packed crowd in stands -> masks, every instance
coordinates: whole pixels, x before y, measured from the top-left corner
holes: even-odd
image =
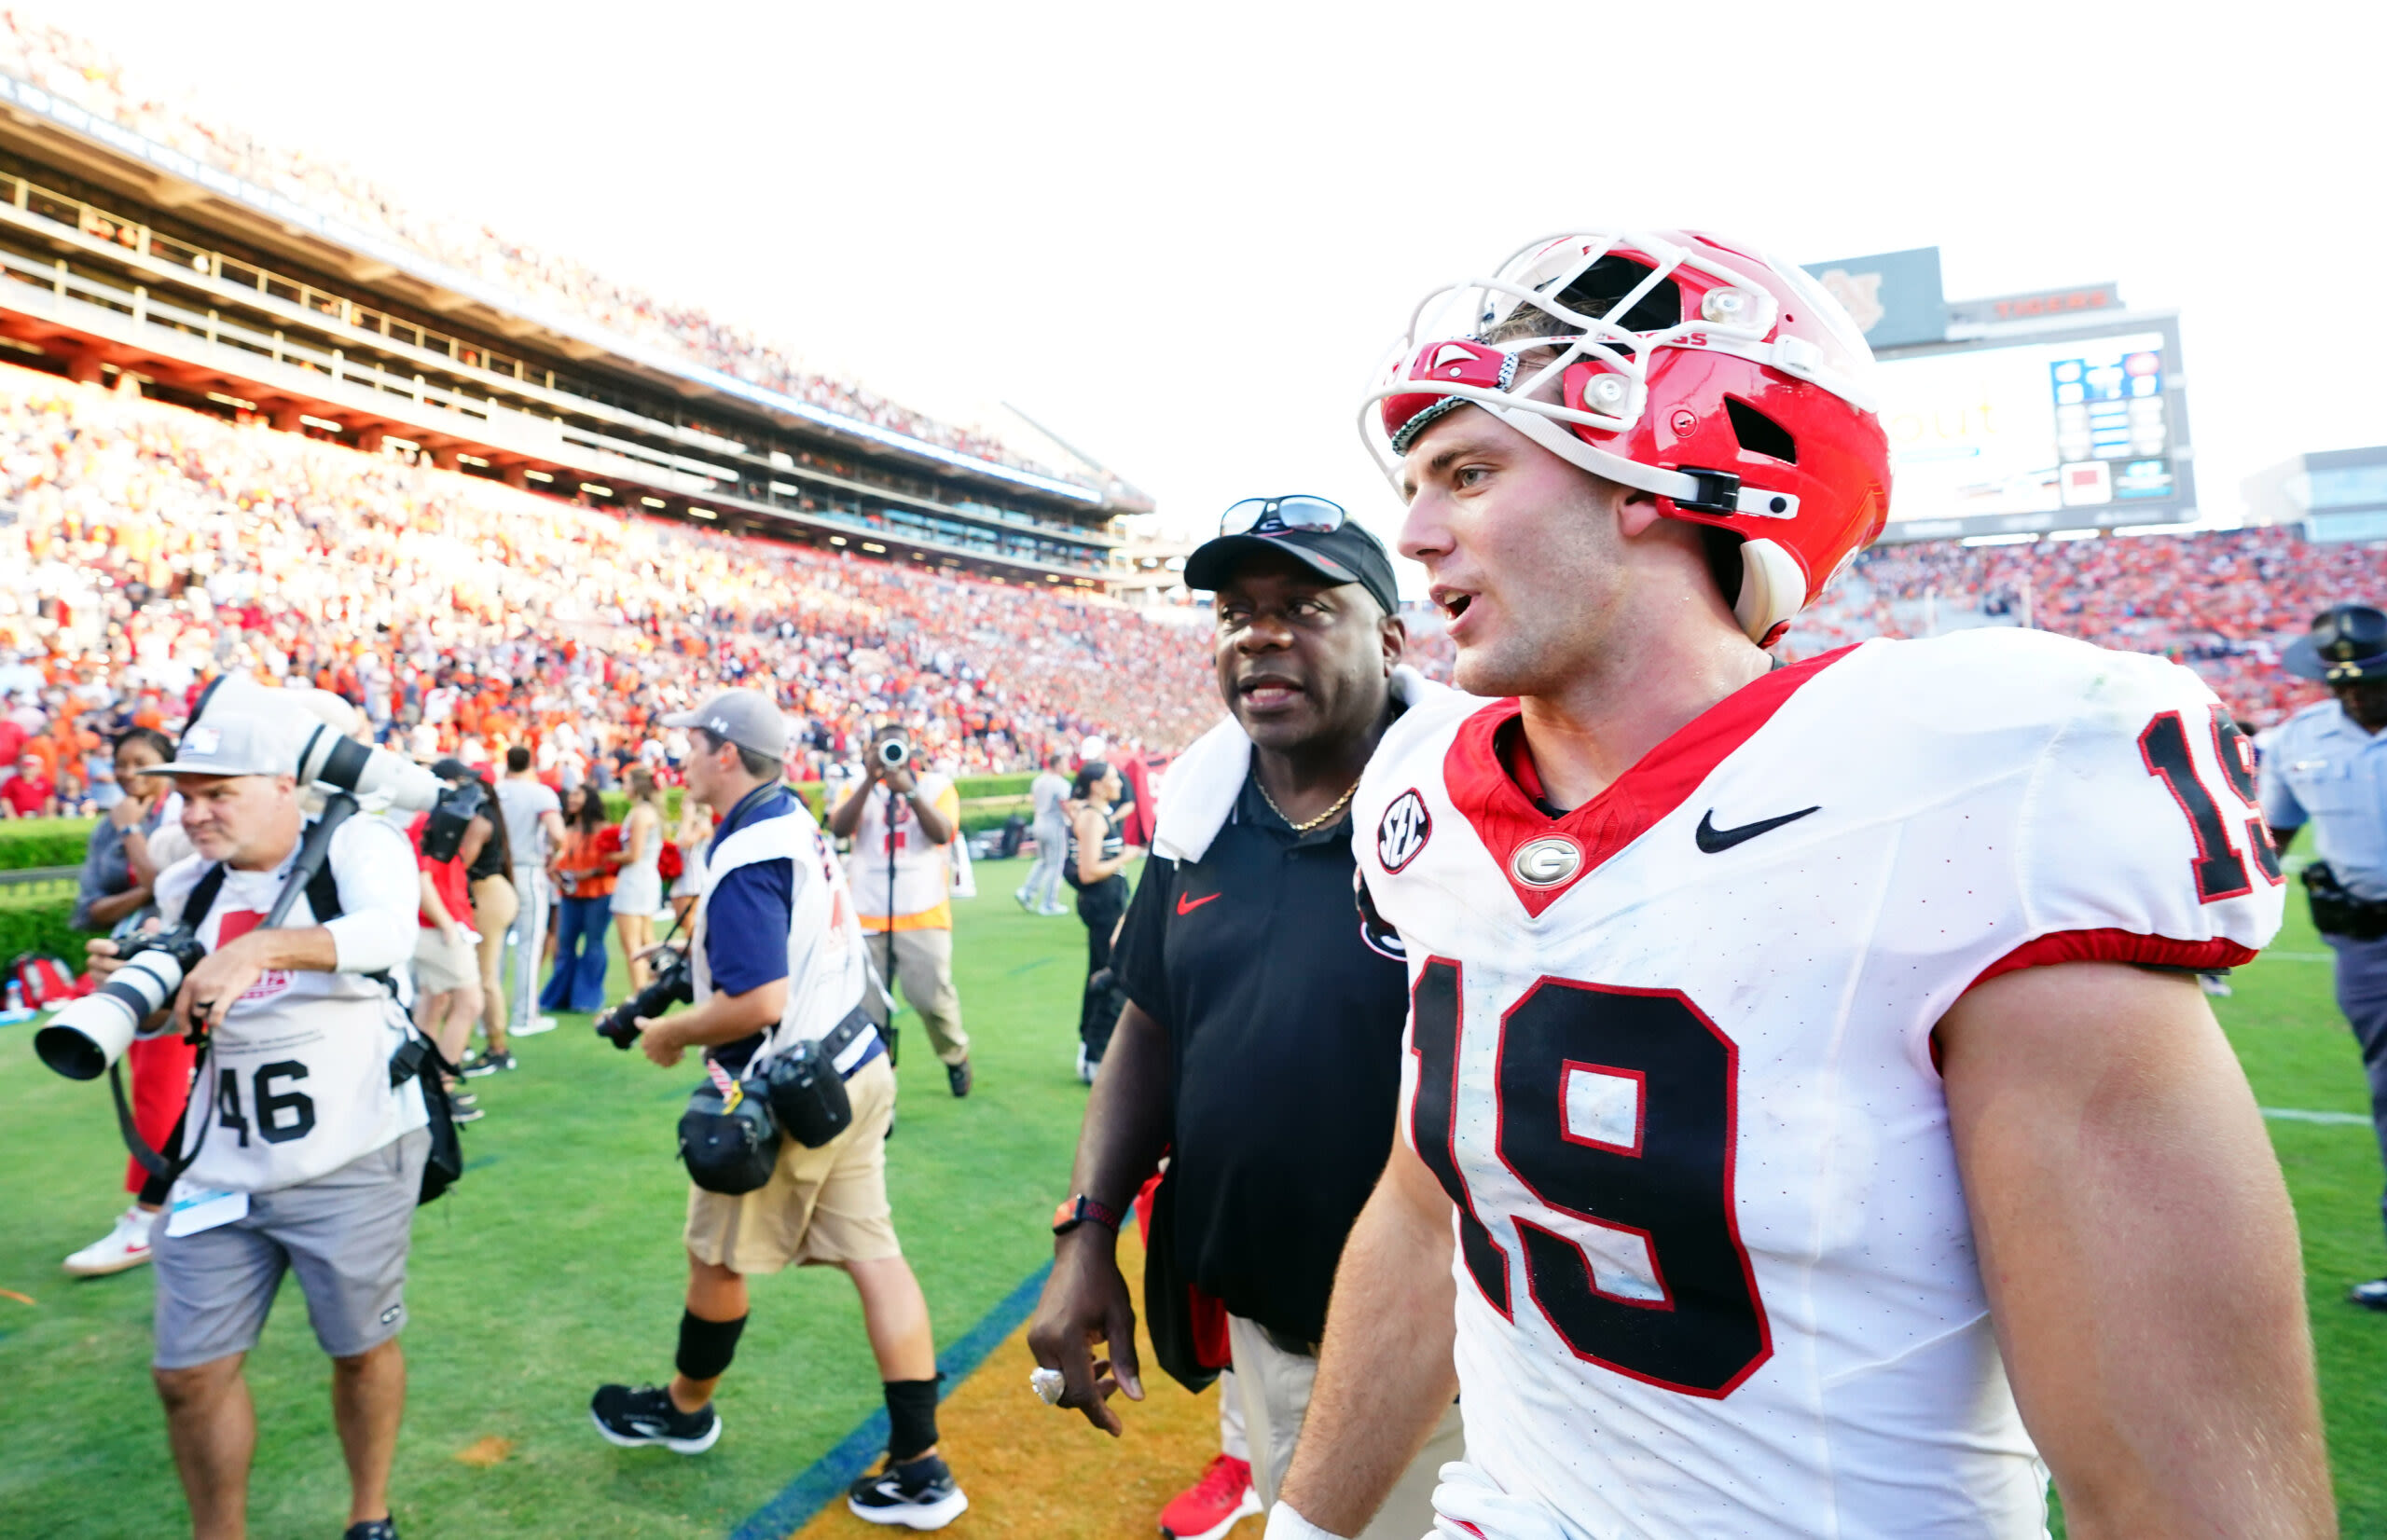
[[[697,307],[669,302],[470,222],[432,215],[411,207],[352,167],[263,142],[234,127],[205,121],[192,107],[131,78],[105,49],[68,32],[0,9],[0,70],[181,153],[384,239],[400,242],[462,274],[506,288],[567,316],[578,316],[618,336],[663,349],[735,378],[945,448],[1043,474],[1086,482],[1090,473],[1056,471],[1027,457],[990,433],[936,421],[852,383],[818,375],[751,330],[719,320]],[[1112,501],[1132,505],[1145,501],[1131,488],[1113,482],[1108,489]]]
[[[1917,637],[1976,625],[2027,625],[2108,647],[2162,654],[2195,668],[2239,719],[2267,727],[2325,693],[2319,685],[2289,677],[2280,668],[2280,653],[2320,611],[2336,602],[2387,603],[2387,548],[2364,544],[2316,545],[2284,527],[1968,547],[1950,541],[1881,545],[1861,554],[1837,585],[1797,621],[1776,652],[1793,661],[1878,636]],[[1436,614],[1414,608],[1408,615],[1412,659],[1436,677],[1448,678],[1453,653]]]
[[[496,763],[511,743],[530,743],[557,779],[609,787],[635,762],[669,773],[686,745],[653,721],[727,682],[772,688],[797,728],[799,780],[857,754],[872,718],[904,720],[931,763],[960,775],[1025,769],[1089,737],[1160,754],[1183,746],[1218,714],[1202,634],[1078,598],[612,513],[415,463],[396,450],[377,455],[0,365],[0,685],[27,732],[0,728],[1,750],[36,738],[61,794],[90,780],[70,726],[176,725],[197,683],[226,668],[330,687],[362,705],[379,730],[419,756]]]
[[[2268,726],[2322,694],[2321,687],[2285,675],[2278,665],[2282,650],[2324,608],[2339,601],[2387,602],[2387,551],[2368,544],[2314,544],[2294,529],[2280,527],[2173,535],[2132,536],[1968,547],[1949,542],[1879,546],[1860,556],[1839,588],[1801,620],[1785,644],[1789,655],[1805,656],[1873,635],[1911,636],[1969,624],[2025,624],[2109,647],[2166,655],[2197,670],[2240,719]]]

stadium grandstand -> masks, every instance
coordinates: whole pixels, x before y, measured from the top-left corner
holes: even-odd
[[[389,454],[371,454],[15,366],[0,365],[0,642],[40,672],[57,715],[116,705],[127,719],[177,720],[198,679],[231,667],[336,689],[402,732],[415,752],[485,762],[530,738],[575,761],[571,777],[666,751],[654,718],[726,682],[770,683],[796,722],[807,780],[852,749],[871,716],[901,716],[933,759],[972,774],[1025,766],[1093,736],[1163,751],[1182,745],[1216,715],[1205,654],[1174,627],[1074,589],[1063,595],[655,516],[576,504]]]
[[[362,449],[415,452],[436,467],[586,504],[1040,586],[1151,592],[1157,562],[1124,557],[1120,516],[1151,511],[1150,500],[1103,466],[1046,466],[986,433],[945,425],[853,384],[804,371],[785,351],[694,308],[667,302],[480,228],[421,214],[350,169],[264,144],[129,84],[117,63],[73,35],[0,12],[0,344],[24,364],[89,383],[131,377],[145,395]]]

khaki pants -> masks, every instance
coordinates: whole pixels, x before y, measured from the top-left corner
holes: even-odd
[[[1229,1314],[1228,1326],[1234,1366],[1234,1389],[1240,1398],[1244,1436],[1249,1447],[1253,1482],[1264,1509],[1275,1503],[1277,1488],[1290,1464],[1312,1392],[1318,1362],[1315,1357],[1284,1352],[1254,1322]],[[1431,1497],[1442,1464],[1465,1459],[1463,1429],[1457,1403],[1451,1405],[1370,1524],[1352,1540],[1416,1540],[1436,1531]]]
[[[970,1040],[962,1025],[959,997],[952,981],[952,932],[948,928],[894,931],[894,978],[885,981],[891,991],[899,983],[905,1001],[923,1019],[938,1059],[948,1066],[967,1059]],[[865,932],[865,939],[874,969],[885,970],[888,957],[887,932]],[[876,1024],[884,1027],[888,1019],[887,1008],[876,990],[865,992],[864,1007]]]

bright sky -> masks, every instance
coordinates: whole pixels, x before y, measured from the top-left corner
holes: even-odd
[[[2276,0],[2256,12],[2176,4],[1809,5],[534,5],[425,0],[399,8],[251,0],[229,9],[176,0],[49,1],[43,13],[109,46],[154,85],[187,87],[212,116],[357,165],[426,209],[450,210],[758,329],[924,409],[992,422],[1009,399],[1155,494],[1171,523],[1193,531],[1237,497],[1303,489],[1336,498],[1385,532],[1399,513],[1352,427],[1357,397],[1416,297],[1547,231],[1614,223],[1717,228],[1802,262],[1936,243],[1952,298],[2115,279],[2133,307],[2179,307],[2200,497],[2208,516],[2236,514],[2243,477],[2293,453],[2387,441],[2387,284],[2376,68],[2387,47],[2387,5]]]

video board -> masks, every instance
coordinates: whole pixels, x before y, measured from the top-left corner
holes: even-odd
[[[2154,315],[2051,332],[1977,337],[1889,353],[1878,364],[1882,418],[1890,441],[1894,488],[1885,542],[2185,521],[2194,516],[2195,502],[2175,317]]]

